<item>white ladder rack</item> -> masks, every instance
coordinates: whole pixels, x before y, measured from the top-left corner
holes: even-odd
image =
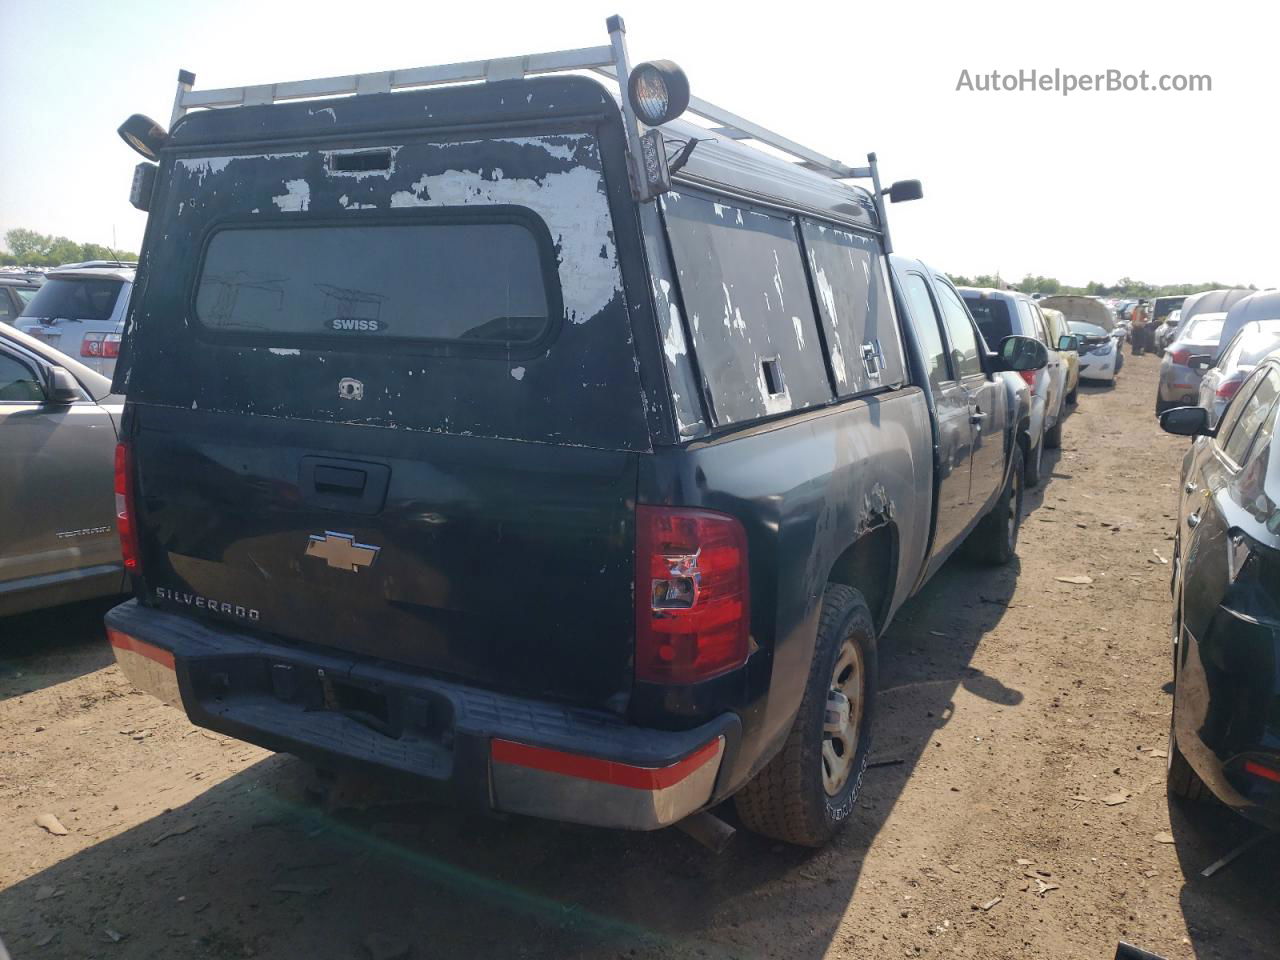
[[[180,70],[170,127],[193,108],[220,108],[272,104],[281,101],[379,93],[454,84],[514,79],[542,74],[588,70],[620,83],[622,109],[627,120],[627,141],[633,158],[639,158],[639,137],[644,133],[630,106],[625,80],[630,71],[622,17],[614,16],[606,21],[611,41],[609,45],[390,71],[319,78],[261,85],[194,90],[195,75]],[[878,204],[879,185],[874,155],[868,155],[869,166],[851,167],[698,97],[690,97],[688,111],[716,125],[708,132],[737,141],[757,141],[785,154],[804,167],[834,179],[873,179]]]

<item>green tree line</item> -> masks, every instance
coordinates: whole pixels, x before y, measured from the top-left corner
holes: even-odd
[[[1251,284],[1227,284],[1216,282],[1156,285],[1127,277],[1123,277],[1111,284],[1092,281],[1083,286],[1074,286],[1063,284],[1055,278],[1028,274],[1019,282],[1011,283],[994,275],[978,275],[972,278],[953,274],[952,279],[957,286],[987,287],[1001,289],[1014,289],[1028,294],[1039,293],[1047,295],[1066,294],[1122,298],[1149,298],[1157,296],[1189,295],[1209,290],[1234,287],[1257,289]]]
[[[4,236],[6,251],[0,251],[0,265],[34,266],[53,267],[63,264],[93,260],[110,260],[137,261],[137,254],[129,251],[114,251],[103,245],[92,243],[78,243],[65,237],[42,234],[26,228],[15,228],[7,231]]]

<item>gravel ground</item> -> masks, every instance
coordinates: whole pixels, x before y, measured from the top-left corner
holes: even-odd
[[[180,714],[132,691],[113,664],[100,627],[101,604],[0,620],[0,934],[16,960],[29,958],[276,957],[849,957],[1110,958],[1122,938],[1167,957],[1280,957],[1280,840],[1268,838],[1208,880],[1198,871],[1256,833],[1219,809],[1170,806],[1163,787],[1170,676],[1168,568],[1182,441],[1161,434],[1151,418],[1157,358],[1128,360],[1118,388],[1084,389],[1046,483],[1028,495],[1018,563],[998,573],[954,560],[901,612],[882,643],[882,701],[872,768],[852,824],[828,850],[802,852],[740,833],[725,853],[713,856],[677,831],[634,835],[520,819],[496,820],[419,804],[329,815],[306,803],[304,764],[194,728]],[[53,836],[34,821],[53,813],[68,832]],[[1087,585],[1057,580],[1077,574],[1093,578]]]

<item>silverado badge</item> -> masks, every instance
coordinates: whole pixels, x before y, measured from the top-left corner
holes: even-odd
[[[310,535],[304,555],[324,559],[330,567],[354,572],[363,567],[370,567],[380,551],[380,546],[355,543],[353,535],[328,531],[321,535]]]

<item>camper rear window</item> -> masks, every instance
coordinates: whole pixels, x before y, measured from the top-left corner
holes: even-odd
[[[277,339],[323,338],[367,343],[379,339],[516,344],[536,342],[548,332],[553,315],[547,280],[548,271],[554,278],[554,261],[548,237],[540,238],[529,224],[514,221],[436,222],[386,224],[303,225],[221,229],[208,242],[195,293],[196,316],[208,331],[227,334],[265,334]]]

